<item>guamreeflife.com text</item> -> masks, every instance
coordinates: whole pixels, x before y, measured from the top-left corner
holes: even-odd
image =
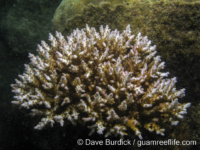
[[[84,139],[78,139],[77,142],[77,144],[81,146],[82,145],[87,145],[85,146],[90,145],[137,145],[139,147],[147,145],[151,146],[152,145],[167,145],[165,146],[170,145],[196,145],[196,141],[194,140],[184,140],[180,142],[180,141],[175,139],[159,140],[134,140],[136,139],[132,140],[128,139],[124,140],[125,139],[113,140],[109,139],[101,140],[96,140],[88,139],[82,140]]]

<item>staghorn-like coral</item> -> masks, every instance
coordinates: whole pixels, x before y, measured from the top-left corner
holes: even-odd
[[[38,115],[43,117],[39,123],[34,128],[40,130],[48,124],[52,126],[57,121],[62,127],[65,122],[70,122],[74,125],[78,123],[82,124],[86,122],[91,130],[90,135],[96,132],[99,134],[105,134],[105,137],[112,135],[123,137],[126,133],[127,127],[132,129],[139,138],[142,140],[141,129],[145,128],[151,132],[156,131],[156,133],[164,136],[164,132],[163,123],[169,123],[176,126],[179,122],[178,120],[183,118],[183,114],[187,114],[187,108],[190,107],[190,103],[180,104],[177,99],[184,96],[185,89],[175,90],[176,77],[167,80],[168,72],[159,71],[164,68],[164,62],[161,62],[160,56],[156,56],[156,46],[151,46],[151,41],[144,37],[139,33],[136,37],[131,34],[130,25],[121,33],[117,30],[111,31],[107,25],[106,28],[100,27],[100,33],[96,32],[95,28],[89,28],[87,24],[85,29],[80,30],[76,29],[66,40],[58,31],[55,38],[51,33],[49,36],[51,46],[42,41],[37,50],[40,55],[36,56],[29,54],[31,62],[29,65],[25,64],[25,73],[19,76],[21,80],[16,80],[16,84],[12,84],[13,92],[16,94],[15,99],[12,103],[24,108],[30,109],[33,116]]]

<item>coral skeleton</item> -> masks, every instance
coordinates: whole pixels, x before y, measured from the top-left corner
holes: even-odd
[[[136,36],[131,34],[130,24],[121,34],[118,30],[111,31],[107,25],[105,28],[101,26],[98,33],[94,27],[93,29],[86,25],[86,28],[80,30],[76,28],[70,36],[64,37],[61,33],[57,32],[55,38],[52,34],[48,34],[51,45],[49,45],[43,41],[37,47],[38,56],[29,53],[30,64],[25,64],[25,73],[19,76],[20,80],[16,79],[16,84],[11,84],[12,90],[15,94],[13,104],[17,105],[21,108],[29,109],[32,116],[37,115],[41,117],[41,121],[33,128],[40,130],[49,125],[53,126],[56,122],[63,126],[67,123],[76,124],[86,124],[90,130],[89,136],[96,132],[102,134],[106,137],[114,135],[123,138],[128,128],[133,131],[138,138],[142,139],[142,130],[147,130],[164,136],[164,122],[173,125],[178,125],[180,119],[187,113],[187,109],[192,104],[188,103],[179,103],[177,99],[185,96],[185,89],[178,90],[175,88],[176,78],[167,79],[169,72],[161,72],[165,65],[160,56],[156,56],[156,46],[151,46],[151,41],[140,33]]]

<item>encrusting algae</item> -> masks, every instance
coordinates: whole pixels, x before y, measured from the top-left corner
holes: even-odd
[[[187,108],[190,107],[190,103],[179,103],[177,98],[182,98],[185,94],[185,89],[176,90],[175,85],[176,81],[176,77],[169,79],[167,77],[170,72],[161,72],[165,63],[161,61],[160,56],[156,56],[156,46],[151,46],[151,41],[145,36],[144,38],[139,32],[136,36],[131,34],[130,25],[121,33],[117,30],[111,31],[107,25],[104,29],[102,25],[98,32],[86,24],[86,28],[80,30],[76,28],[66,40],[61,33],[56,32],[56,38],[51,34],[49,35],[50,45],[42,41],[37,50],[39,55],[28,54],[31,61],[29,65],[25,64],[25,73],[19,76],[20,80],[16,79],[16,83],[11,85],[15,94],[13,104],[17,105],[21,108],[30,109],[32,117],[36,115],[41,116],[41,120],[34,128],[40,130],[49,125],[53,126],[57,121],[62,127],[66,122],[70,122],[74,125],[79,124],[86,124],[91,131],[88,135],[92,135],[95,131],[99,134],[103,134],[107,137],[113,135],[122,138],[126,133],[127,128],[131,128],[140,139],[142,139],[142,134],[141,129],[144,128],[151,132],[155,132],[163,136],[165,135],[163,125],[166,123],[173,125],[178,125],[179,121],[187,112]]]

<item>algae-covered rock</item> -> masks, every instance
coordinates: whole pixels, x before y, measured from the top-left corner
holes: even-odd
[[[115,8],[117,4],[118,5],[121,4],[126,5],[133,4],[135,0],[62,0],[62,1],[57,9],[53,19],[54,25],[56,29],[63,30],[64,28],[63,23],[64,25],[66,21],[78,15],[81,15],[83,11],[84,7],[87,7],[89,4],[93,4],[95,6],[102,6],[104,4],[110,4],[111,8]]]
[[[83,14],[85,10],[89,5],[93,5],[95,7],[104,7],[105,4],[108,4],[110,7],[110,9],[115,9],[117,5],[118,7],[119,5],[123,6],[126,6],[130,8],[137,9],[138,5],[141,5],[138,7],[148,7],[151,5],[155,4],[155,2],[162,2],[162,0],[161,1],[159,0],[62,0],[60,4],[56,10],[53,20],[54,27],[56,30],[63,31],[64,27],[65,29],[65,24],[72,18]],[[182,3],[181,2],[187,3],[196,2],[195,0],[194,0],[164,0],[165,3],[174,2]],[[100,16],[103,14],[97,14]],[[120,12],[121,11],[117,12],[120,13]]]

